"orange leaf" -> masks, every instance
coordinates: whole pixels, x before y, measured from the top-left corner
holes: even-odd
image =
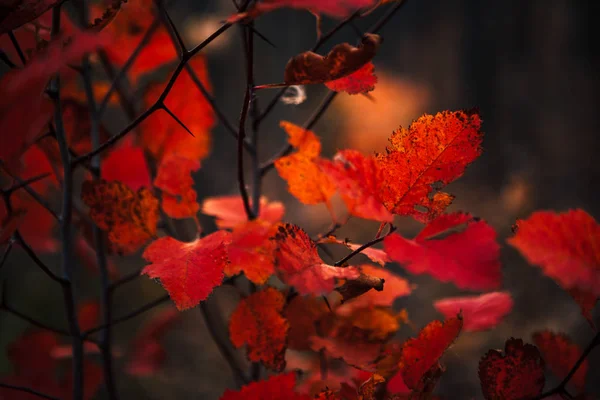
[[[261,291],[254,293],[247,298],[241,300],[231,317],[229,324],[229,332],[232,343],[237,347],[247,344],[247,355],[249,360],[255,362],[261,362],[268,368],[275,371],[282,371],[285,367],[285,353],[287,346],[287,335],[289,327],[287,320],[283,318],[282,313],[285,303],[285,297],[281,292],[269,287]]]
[[[583,210],[578,209],[562,213],[546,211],[535,212],[526,220],[517,220],[515,236],[506,240],[509,244],[519,250],[529,263],[539,266],[547,276],[551,277],[562,287],[567,290],[572,289],[589,292],[596,297],[600,297],[600,226],[595,219]]]
[[[460,313],[458,316],[447,320],[443,323],[439,321],[433,321],[421,330],[418,337],[407,340],[403,346],[400,368],[404,382],[409,388],[414,389],[418,387],[422,378],[438,361],[447,349],[456,339],[462,328],[463,322]]]
[[[287,305],[284,311],[284,315],[289,323],[288,342],[289,349],[304,350],[310,350],[310,337],[317,334],[316,327],[317,321],[323,316],[329,312],[325,303],[321,298],[310,296],[295,296]]]
[[[442,282],[451,282],[461,289],[483,290],[499,288],[501,281],[501,266],[499,260],[499,247],[495,240],[496,236],[494,229],[485,222],[474,218],[468,214],[461,213],[443,214],[428,224],[413,240],[406,239],[397,234],[388,235],[384,241],[384,247],[387,254],[410,272],[416,274],[428,273]]]
[[[232,228],[247,221],[247,217],[245,212],[242,198],[237,194],[232,196],[226,196],[212,197],[205,200],[202,207],[202,212],[207,215],[215,216],[217,226],[222,229],[225,228]],[[266,197],[261,197],[259,202],[260,206],[260,212],[258,218],[264,221],[275,223],[281,220],[285,211],[284,205],[280,202],[269,202]]]
[[[289,139],[289,143],[297,149],[297,152],[291,155],[282,157],[275,161],[275,166],[279,174],[288,184],[289,192],[304,204],[316,204],[322,202],[328,202],[335,191],[335,187],[326,175],[322,172],[317,164],[321,150],[321,144],[319,139],[313,132],[286,121],[281,121],[280,126],[288,133]]]
[[[526,344],[520,339],[512,338],[506,341],[504,355],[498,350],[490,350],[482,359],[479,364],[479,376],[484,397],[486,400],[499,399],[526,399],[533,398],[541,394],[545,383],[544,370],[544,361],[535,345]]]
[[[381,42],[379,35],[366,33],[363,37],[358,48],[346,43],[338,44],[325,56],[320,55],[310,51],[299,54],[289,60],[285,68],[284,77],[284,81],[286,85],[295,85],[319,83],[338,80],[347,76],[359,70],[374,57]],[[339,85],[338,81],[335,85]]]
[[[192,136],[169,115],[163,109],[153,113],[146,121],[141,124],[141,141],[155,159],[160,161],[165,155],[176,154],[185,158],[200,161],[209,154],[211,142],[210,129],[214,126],[215,118],[212,108],[195,84],[188,72],[184,70],[177,79],[165,101],[165,105],[190,129],[194,136]],[[194,71],[206,89],[210,91],[210,86],[206,62],[202,55],[194,58],[188,64]],[[151,107],[163,91],[165,84],[152,84],[144,95],[144,102],[146,107]]]
[[[384,176],[380,184],[381,191],[380,195],[386,208],[394,214],[412,216],[419,220],[430,220],[440,214],[451,203],[453,196],[444,192],[433,193],[434,189],[447,184],[460,177],[467,166],[481,154],[482,133],[480,131],[481,120],[477,110],[451,112],[447,111],[434,115],[424,115],[410,125],[408,129],[400,128],[392,134],[386,154],[378,154],[377,159]]]
[[[126,254],[135,252],[145,243],[156,235],[156,226],[159,218],[158,207],[158,201],[147,188],[141,188],[136,193],[122,183],[117,181],[107,182],[103,180],[85,181],[82,186],[82,201],[90,207],[90,217],[100,228],[108,232],[108,238],[116,248],[118,252]]]
[[[276,226],[270,223],[259,220],[254,220],[238,226],[234,229],[232,234],[231,243],[228,247],[228,255],[231,263],[226,267],[224,271],[227,276],[232,276],[244,272],[245,276],[251,281],[257,284],[264,284],[267,280],[275,271],[274,262],[274,253],[275,243],[269,239],[273,236]]]
[[[357,269],[352,267],[342,268],[324,264],[317,252],[316,244],[310,238],[307,233],[297,226],[290,224],[279,224],[277,233],[274,238],[277,243],[275,254],[277,271],[284,282],[295,287],[300,294],[323,294],[333,290],[336,278],[356,278],[360,275]]]
[[[280,399],[291,400],[311,400],[309,396],[297,393],[294,389],[296,382],[296,377],[294,372],[290,372],[282,375],[274,375],[265,380],[250,383],[242,387],[240,391],[235,392],[229,389],[225,391],[219,400],[264,400],[269,399],[276,400]]]
[[[107,181],[113,181],[118,180],[133,190],[137,190],[143,187],[149,188],[151,185],[150,173],[148,167],[142,148],[135,146],[128,142],[110,152],[106,157],[102,163],[101,178]]]
[[[182,218],[195,217],[199,210],[199,206],[196,200],[197,196],[196,191],[193,189],[194,181],[190,173],[200,168],[200,161],[188,159],[175,154],[169,154],[163,158],[159,166],[156,178],[154,180],[154,185],[162,191],[162,207],[166,214],[173,218]]]
[[[502,292],[492,292],[477,296],[459,297],[448,298],[436,301],[433,306],[447,318],[462,312],[463,320],[463,328],[466,332],[486,330],[494,327],[499,324],[502,320],[511,310],[514,304],[513,300],[510,293]]]
[[[351,95],[362,93],[367,93],[375,89],[375,85],[377,82],[377,77],[374,73],[374,66],[372,62],[368,62],[356,71],[351,74],[339,79],[334,80],[324,83],[330,89],[337,92],[344,91]]]
[[[334,182],[342,197],[350,214],[363,218],[384,222],[393,222],[393,216],[384,205],[381,195],[383,192],[384,172],[374,157],[366,157],[356,150],[344,150],[339,152],[334,156],[333,161],[325,160],[320,160],[319,165],[323,172]]]
[[[547,331],[533,333],[533,340],[535,344],[539,349],[545,361],[552,372],[561,380],[565,378],[580,357],[582,352],[578,345],[572,342],[570,338],[564,334],[557,334]],[[587,358],[579,367],[569,382],[580,393],[585,389],[586,377],[589,366]]]
[[[130,357],[125,368],[128,373],[137,376],[148,376],[152,375],[158,371],[166,359],[167,355],[166,351],[160,341],[167,331],[179,319],[180,315],[176,310],[169,308],[158,312],[151,318],[150,322],[139,331],[133,340]]]
[[[143,253],[143,258],[152,263],[144,268],[142,272],[152,278],[159,278],[162,284],[180,311],[194,307],[207,298],[214,288],[220,285],[223,278],[223,271],[229,262],[227,257],[226,246],[230,241],[230,233],[225,231],[218,231],[192,242],[184,243],[170,237],[160,238],[151,243]]]

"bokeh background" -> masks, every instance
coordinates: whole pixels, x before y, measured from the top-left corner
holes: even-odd
[[[516,218],[524,218],[537,209],[564,211],[570,208],[582,208],[597,218],[600,214],[599,113],[600,100],[599,59],[595,38],[598,14],[590,1],[548,0],[541,1],[410,0],[381,33],[385,40],[374,61],[379,82],[370,99],[340,93],[314,130],[322,138],[325,157],[339,149],[355,148],[367,153],[383,150],[392,131],[425,113],[479,106],[484,122],[484,153],[448,190],[457,196],[449,211],[464,210],[488,221],[497,231],[502,250],[504,286],[516,300],[513,312],[494,331],[463,334],[445,357],[447,370],[438,387],[439,393],[452,393],[448,398],[481,398],[477,370],[478,360],[489,348],[502,348],[507,337],[515,336],[530,341],[532,332],[546,328],[567,333],[583,347],[594,334],[572,299],[538,269],[530,266],[505,242]],[[164,370],[152,378],[138,380],[119,373],[118,378],[124,398],[157,399],[217,399],[224,389],[233,385],[228,368],[211,341],[199,311],[190,309],[165,339],[168,356]],[[274,48],[256,39],[256,83],[280,82],[288,58],[312,47],[316,40],[315,19],[309,12],[279,10],[260,17],[255,27],[278,47]],[[238,118],[245,82],[243,51],[240,30],[233,28],[205,49],[216,102],[232,122]],[[1,274],[9,283],[11,297],[20,308],[56,325],[64,322],[60,292],[22,257],[14,256]],[[213,128],[213,151],[195,176],[199,198],[236,193],[234,140],[222,126]],[[178,0],[168,8],[190,45],[204,40],[235,9],[229,0],[209,1]],[[260,157],[265,160],[285,143],[286,135],[278,126],[280,119],[303,124],[327,93],[325,86],[307,86],[307,101],[296,106],[279,103],[263,125],[260,138]],[[388,267],[418,285],[412,296],[398,300],[398,307],[406,307],[413,323],[419,327],[440,316],[431,305],[434,300],[464,292],[425,276],[411,276],[394,263]],[[286,203],[286,220],[300,225],[313,235],[326,230],[331,221],[325,206],[303,206],[287,192],[286,185],[273,170],[264,181],[264,195]],[[149,279],[141,279],[116,294],[118,315],[164,293],[161,288]],[[379,224],[354,219],[337,234],[360,243],[371,239]],[[0,313],[0,349],[28,328],[24,322]],[[123,346],[152,314],[147,314],[116,327],[117,345]],[[224,287],[209,300],[226,314],[230,313],[237,297]],[[324,46],[323,53],[337,43],[357,41],[356,29],[346,27]],[[588,373],[589,392],[600,399],[600,367]],[[421,226],[407,219],[396,220],[400,233],[412,238]],[[83,298],[93,298],[98,288],[84,276],[79,283]],[[117,261],[121,270],[128,271],[142,266],[139,256]],[[365,30],[384,12],[380,10],[354,24],[358,30]],[[112,113],[108,126],[114,133],[127,121],[118,112]],[[266,105],[276,91],[259,91],[258,104]],[[4,355],[0,354],[0,369],[5,372],[11,369]],[[323,32],[335,24],[335,20],[323,19]],[[591,355],[592,365],[600,365],[600,353]],[[414,333],[407,326],[400,334],[407,337]],[[59,257],[46,257],[49,263],[59,263]]]

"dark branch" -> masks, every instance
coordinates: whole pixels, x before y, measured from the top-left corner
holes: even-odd
[[[43,399],[54,400],[61,400],[59,398],[42,393],[28,387],[14,385],[0,382],[0,387],[11,390],[18,391],[30,394],[38,397]]]
[[[335,266],[341,266],[355,256],[359,254],[364,250],[384,240],[385,238],[396,230],[396,227],[390,226],[389,232],[385,235],[372,240],[364,244],[344,257],[333,264]]]
[[[11,41],[23,65],[27,64],[26,63],[26,59],[24,54],[13,32],[11,30],[8,34]]]
[[[26,242],[19,232],[17,230],[14,235],[15,241],[18,244],[24,249],[26,253],[39,268],[51,279],[59,284],[63,285],[67,282],[63,278],[59,277],[46,266],[44,262],[42,262],[30,246]]]

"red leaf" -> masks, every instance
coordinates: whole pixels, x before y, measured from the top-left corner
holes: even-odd
[[[477,296],[446,298],[435,302],[434,307],[447,318],[456,315],[461,311],[463,318],[463,329],[468,332],[471,331],[478,331],[490,329],[499,324],[502,320],[511,310],[514,304],[511,295],[505,292],[493,292]]]
[[[311,296],[296,296],[285,306],[284,315],[289,322],[288,343],[288,347],[292,349],[301,350],[310,350],[310,337],[317,334],[316,327],[317,321],[329,311],[323,299]]]
[[[149,245],[143,253],[143,257],[152,264],[145,267],[142,272],[152,278],[159,278],[162,284],[179,310],[183,310],[194,307],[207,298],[214,288],[222,283],[223,271],[229,262],[227,256],[226,246],[231,241],[231,233],[224,231],[218,231],[203,238],[187,243],[168,237],[159,238]]]
[[[285,302],[285,296],[279,291],[270,287],[258,292],[254,293],[247,298],[241,300],[231,316],[229,324],[229,332],[232,343],[238,348],[247,343],[247,355],[249,360],[255,362],[262,362],[267,368],[277,371],[282,371],[285,367],[285,353],[287,346],[287,335],[289,327],[287,320],[283,318],[282,313]]]
[[[326,160],[321,160],[319,166],[330,178],[334,182],[342,197],[350,214],[363,218],[384,222],[393,222],[393,216],[386,208],[380,195],[383,190],[381,186],[384,176],[375,158],[371,157],[366,157],[356,150],[344,150],[337,153],[332,161]]]
[[[162,191],[162,207],[166,214],[173,218],[184,218],[195,217],[200,207],[196,201],[197,196],[196,191],[193,189],[194,181],[190,173],[200,168],[200,161],[188,159],[175,154],[164,156],[159,166],[156,178],[154,180],[154,185]]]
[[[331,266],[323,263],[317,252],[316,244],[310,238],[307,233],[297,226],[290,224],[280,224],[274,239],[277,243],[276,253],[276,266],[281,279],[286,283],[295,287],[300,294],[324,294],[334,289],[336,278],[357,278],[359,274],[358,269],[351,267],[343,268]]]
[[[334,80],[324,83],[330,89],[337,92],[344,91],[351,95],[361,93],[365,94],[375,89],[375,85],[377,82],[377,77],[374,73],[374,66],[372,62],[368,62],[356,71],[351,74],[339,79]]]
[[[211,143],[210,129],[214,126],[215,118],[212,107],[197,87],[188,72],[184,70],[176,80],[169,94],[165,100],[165,104],[173,114],[177,116],[191,131],[195,135],[192,136],[164,110],[155,112],[141,124],[141,140],[143,144],[154,158],[159,161],[166,155],[176,154],[182,157],[197,161],[201,161],[209,154]],[[207,90],[211,91],[206,62],[203,57],[197,56],[188,64],[194,71]],[[150,108],[163,92],[165,84],[152,84],[144,95],[144,105]]]
[[[96,327],[99,323],[101,310],[100,305],[97,301],[88,301],[80,304],[77,315],[78,317],[78,321],[81,331],[85,331]]]
[[[462,176],[465,168],[481,154],[481,144],[483,135],[480,130],[481,120],[477,110],[451,112],[447,111],[434,115],[424,115],[410,125],[408,129],[400,128],[393,133],[390,139],[386,154],[378,154],[377,160],[383,175],[380,185],[381,190],[380,195],[386,208],[394,214],[411,216],[422,221],[428,221],[439,215],[452,202],[453,196],[447,193],[434,191]]]
[[[259,220],[255,220],[237,226],[232,233],[231,244],[227,247],[230,264],[226,267],[224,271],[227,276],[232,276],[244,272],[245,276],[251,281],[257,284],[264,284],[271,275],[275,272],[274,261],[274,254],[275,244],[271,239],[277,226],[270,223]]]
[[[205,200],[202,207],[202,212],[207,215],[215,216],[217,226],[222,229],[225,228],[232,228],[247,221],[247,217],[245,212],[242,198],[237,194],[232,196],[228,196],[212,197]],[[262,220],[275,223],[281,220],[285,211],[284,205],[280,202],[269,202],[266,197],[261,197],[259,202],[260,206],[260,212],[258,218]]]
[[[407,386],[412,389],[416,389],[419,385],[422,378],[438,361],[447,349],[456,339],[462,328],[463,322],[460,313],[458,316],[447,320],[443,323],[439,321],[433,321],[421,330],[417,338],[412,338],[406,341],[403,346],[400,364],[400,369],[404,381]]]
[[[250,383],[250,384],[243,386],[241,390],[237,392],[227,389],[219,400],[265,400],[269,399],[276,400],[310,400],[309,395],[298,394],[294,389],[296,382],[295,372],[290,372],[285,374],[272,376],[265,380]]]
[[[135,192],[119,181],[106,182],[102,180],[85,181],[82,186],[81,196],[84,203],[90,207],[90,216],[100,229],[107,231],[110,242],[121,253],[130,253],[134,252],[156,235],[156,226],[159,218],[158,207],[158,201],[148,189],[142,188]]]
[[[30,377],[33,379],[39,375],[46,375],[51,371],[55,371],[58,366],[58,362],[50,356],[53,348],[59,345],[58,339],[54,333],[45,331],[31,331],[23,335],[15,342],[10,345],[7,351],[8,358],[10,359],[15,374],[22,377]]]
[[[384,241],[384,247],[387,254],[394,260],[400,263],[410,272],[416,274],[428,273],[442,282],[451,282],[461,289],[481,290],[494,289],[499,287],[501,283],[501,275],[499,257],[499,247],[495,240],[496,234],[492,227],[485,222],[473,218],[468,214],[455,213],[442,215],[427,225],[412,241],[395,234],[386,237]]]
[[[561,380],[565,378],[580,357],[582,352],[578,345],[573,343],[569,337],[563,334],[557,334],[547,331],[533,333],[533,340],[535,344],[539,349],[545,361],[552,372]],[[579,367],[569,382],[580,393],[585,389],[586,377],[589,366],[587,358]]]
[[[526,220],[517,220],[515,236],[507,240],[509,244],[519,250],[529,263],[539,266],[547,276],[551,277],[562,287],[567,290],[572,289],[588,292],[596,297],[600,297],[600,226],[591,215],[579,209],[561,213],[546,211],[535,212]]]
[[[582,291],[578,289],[572,289],[568,291],[568,292],[577,303],[580,306],[582,314],[586,319],[592,328],[592,329],[596,330],[596,328],[593,320],[592,313],[599,299],[598,297],[593,294],[589,292]]]
[[[150,376],[157,372],[163,364],[166,358],[166,352],[160,341],[166,333],[181,316],[176,310],[170,309],[165,309],[154,315],[148,324],[141,329],[133,340],[132,348],[129,361],[127,362],[126,371],[130,374],[137,376]]]
[[[524,344],[522,340],[512,338],[506,341],[504,356],[499,350],[490,350],[482,359],[479,364],[479,376],[484,397],[486,400],[499,399],[526,399],[533,398],[541,394],[545,383],[544,370],[544,362],[537,348],[530,344]]]
[[[151,184],[150,174],[142,148],[135,146],[128,142],[110,152],[102,162],[101,178],[110,181],[120,181],[135,191],[143,187],[150,188]]]

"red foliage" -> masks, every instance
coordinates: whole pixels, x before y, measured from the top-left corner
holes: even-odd
[[[212,197],[205,200],[201,211],[205,214],[216,217],[216,223],[219,228],[232,228],[247,221],[247,218],[241,196],[235,195],[231,196],[226,196]],[[280,202],[269,202],[266,197],[261,197],[259,202],[260,206],[259,219],[273,223],[281,221],[285,210],[284,205]]]
[[[449,318],[462,311],[463,321],[463,329],[466,331],[478,331],[490,329],[499,324],[502,320],[511,310],[514,304],[511,295],[505,292],[493,292],[477,296],[446,298],[435,302],[434,307],[447,318]]]
[[[194,182],[191,173],[199,169],[200,165],[200,161],[185,158],[173,153],[163,158],[159,166],[156,178],[154,180],[154,186],[162,190],[162,207],[165,213],[173,218],[186,218],[191,217],[195,218],[199,210],[199,206],[196,200],[197,196],[196,192],[193,187]]]
[[[183,310],[196,306],[212,292],[213,288],[220,285],[224,275],[223,270],[229,262],[226,247],[231,239],[231,234],[225,231],[218,231],[205,237],[188,243],[182,242],[170,237],[159,238],[150,244],[143,253],[143,258],[152,263],[144,268],[142,272],[152,278],[158,278],[171,297],[178,309]]]
[[[135,191],[143,187],[150,188],[151,184],[150,174],[146,160],[142,148],[135,146],[128,142],[108,153],[102,164],[101,175],[102,179],[109,181],[120,181]]]
[[[512,338],[506,341],[504,356],[499,350],[490,350],[482,359],[479,364],[479,376],[484,397],[486,400],[497,399],[516,399],[533,398],[541,394],[545,383],[544,370],[545,363],[536,347],[530,344],[524,344],[522,340]]]
[[[418,337],[407,340],[403,346],[400,364],[400,369],[404,382],[409,388],[414,389],[418,388],[426,374],[431,368],[435,366],[448,347],[455,341],[462,328],[463,322],[461,315],[447,320],[443,323],[439,321],[433,321],[421,330]]]
[[[229,324],[229,332],[232,343],[238,348],[247,343],[247,354],[250,361],[261,362],[268,368],[279,372],[285,368],[285,353],[287,346],[287,336],[289,325],[281,314],[285,304],[285,295],[274,288],[269,287],[261,291],[254,293],[247,298],[241,300],[231,317]]]
[[[475,219],[468,214],[460,213],[442,215],[430,223],[412,240],[405,239],[399,235],[393,234],[384,239],[384,248],[388,255],[409,271],[416,274],[427,273],[443,282],[451,282],[461,289],[481,290],[494,289],[500,287],[501,279],[499,256],[499,247],[495,240],[496,234],[492,227],[485,222]]]
[[[265,380],[254,382],[244,386],[241,390],[236,392],[228,389],[221,397],[220,400],[262,400],[267,399],[306,400],[310,400],[309,396],[297,393],[294,389],[296,382],[295,372],[291,372],[285,374],[272,376]]]
[[[277,247],[275,252],[277,271],[283,281],[294,287],[301,294],[323,294],[333,290],[336,279],[343,278],[358,278],[359,271],[352,267],[342,268],[324,264],[317,252],[316,245],[304,231],[296,225],[288,224],[279,224],[276,236]]]
[[[374,64],[371,62],[365,64],[359,69],[351,74],[339,79],[334,80],[324,83],[328,88],[335,91],[344,91],[352,95],[352,94],[367,93],[375,89],[375,85],[377,82],[377,78],[374,72]]]

